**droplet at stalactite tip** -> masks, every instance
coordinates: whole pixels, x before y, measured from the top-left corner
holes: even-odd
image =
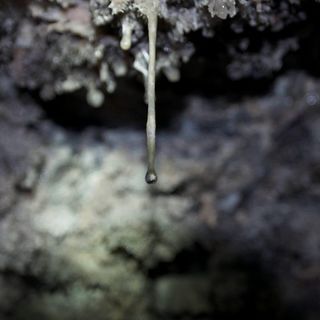
[[[150,0],[152,3],[151,7],[146,14],[148,22],[149,50],[149,62],[148,66],[147,89],[147,94],[148,112],[146,129],[147,145],[148,167],[145,179],[148,184],[152,184],[157,182],[157,176],[155,168],[156,139],[156,122],[155,99],[155,89],[156,67],[156,45],[157,35],[158,13],[158,0]]]
[[[157,182],[157,175],[155,171],[150,171],[148,170],[146,174],[146,175],[145,179],[148,184],[152,184]]]

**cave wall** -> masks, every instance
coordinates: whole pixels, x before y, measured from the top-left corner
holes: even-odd
[[[0,7],[0,319],[105,319],[109,320],[208,319],[319,319],[320,211],[320,130],[319,98],[317,18],[320,9],[316,1],[161,1],[158,50],[158,113],[160,122],[158,167],[160,182],[150,189],[144,182],[145,164],[144,133],[141,128],[145,118],[141,53],[147,49],[145,19],[130,3],[117,2],[123,12],[109,10],[109,1],[2,1]],[[123,24],[133,24],[132,48],[125,51],[120,48]]]

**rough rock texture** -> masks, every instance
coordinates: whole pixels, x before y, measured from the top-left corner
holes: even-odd
[[[90,105],[98,107],[104,104],[106,93],[113,94],[120,79],[126,77],[146,76],[148,58],[146,24],[142,6],[148,4],[147,0],[132,1],[116,0],[69,0],[49,1],[23,0],[14,2],[6,0],[1,3],[1,33],[4,33],[1,58],[10,57],[8,66],[12,77],[18,86],[39,91],[42,99],[51,99],[58,95],[77,91],[83,88],[87,93],[87,99]],[[198,34],[210,38],[224,29],[221,50],[225,51],[227,76],[236,79],[245,77],[269,75],[280,69],[287,54],[299,48],[299,40],[308,34],[302,30],[308,13],[314,13],[315,3],[296,0],[274,1],[217,0],[187,1],[170,1],[160,0],[159,15],[160,16],[157,69],[171,81],[177,81],[180,77],[179,69],[182,62],[187,62],[195,51],[197,44],[190,35]],[[265,40],[259,42],[259,37]],[[250,60],[256,61],[251,65]]]
[[[143,181],[144,169],[143,134],[138,132],[96,129],[87,130],[80,135],[66,131],[49,123],[36,126],[46,141],[45,162],[35,189],[17,188],[16,195],[19,200],[9,214],[2,215],[0,225],[1,315],[5,319],[86,319],[93,317],[99,319],[210,319],[245,316],[262,319],[315,319],[319,316],[320,210],[319,150],[320,134],[319,92],[320,82],[302,73],[291,73],[278,79],[272,90],[257,98],[244,97],[241,101],[231,102],[225,98],[205,99],[198,96],[189,96],[184,114],[180,117],[179,126],[172,132],[163,132],[160,137],[159,185],[150,190]],[[29,148],[18,151],[25,154],[38,152],[39,141],[35,143],[32,135],[25,135],[24,143]],[[6,144],[1,144],[1,153],[6,155],[3,161],[19,166],[19,155],[4,150]],[[13,134],[12,144],[19,129],[14,126],[6,129]],[[35,165],[31,163],[27,169],[33,173]]]
[[[144,73],[139,54],[146,51],[145,19],[133,6],[134,2],[112,1],[125,11],[111,13],[108,1],[97,0],[23,1],[0,2],[0,319],[87,320],[185,320],[232,319],[318,320],[320,292],[320,88],[318,60],[319,53],[318,26],[319,5],[314,1],[161,1],[160,12],[158,68],[171,80],[178,80],[180,61],[195,55],[182,69],[181,83],[171,84],[159,76],[158,111],[160,125],[158,166],[159,184],[151,189],[144,182],[145,164],[144,133],[123,124],[139,126],[144,120],[143,89],[137,71]],[[121,50],[123,24],[127,28],[133,25],[131,50]],[[99,110],[91,107],[101,105],[106,93],[106,102]]]

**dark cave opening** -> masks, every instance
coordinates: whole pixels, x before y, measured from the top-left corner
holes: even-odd
[[[76,131],[82,131],[89,127],[120,128],[129,128],[144,131],[147,112],[147,106],[144,100],[144,89],[143,84],[134,80],[122,80],[120,79],[117,84],[117,88],[114,94],[107,94],[105,103],[100,108],[95,108],[89,105],[86,100],[86,90],[80,90],[71,94],[66,94],[59,96],[52,100],[46,101],[41,100],[36,92],[34,96],[45,112],[46,116],[51,120],[60,126],[66,129]],[[177,92],[175,84],[168,84],[164,78],[160,77],[157,84],[157,126],[159,130],[167,129],[170,125],[172,121],[184,108],[183,97]]]

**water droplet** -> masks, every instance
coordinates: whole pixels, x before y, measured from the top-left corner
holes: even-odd
[[[158,178],[157,179],[157,175],[155,171],[153,170],[148,170],[146,174],[145,179],[146,183],[151,184],[152,184],[156,183]]]

